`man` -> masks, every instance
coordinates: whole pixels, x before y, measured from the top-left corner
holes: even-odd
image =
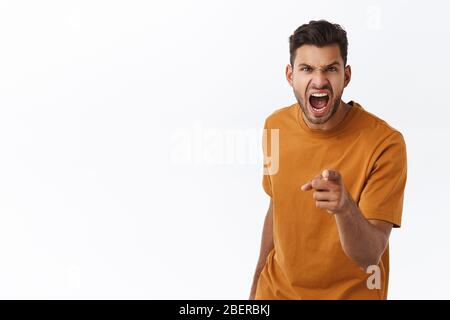
[[[402,134],[374,115],[368,112],[359,104],[353,101],[346,103],[341,99],[344,88],[350,83],[351,69],[347,62],[347,34],[339,25],[320,20],[300,26],[290,38],[290,63],[286,68],[286,76],[298,103],[275,111],[265,121],[265,139],[263,144],[265,160],[270,159],[270,165],[265,167],[263,182],[264,191],[270,196],[270,203],[264,224],[260,254],[249,299],[387,299],[389,268],[389,238],[392,227],[400,227],[404,192],[407,174],[406,147]]]

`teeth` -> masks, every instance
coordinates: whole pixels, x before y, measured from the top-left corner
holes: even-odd
[[[328,96],[327,93],[313,93],[312,96],[317,97],[323,97]]]

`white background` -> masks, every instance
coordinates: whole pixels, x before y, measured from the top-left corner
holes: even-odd
[[[288,36],[301,24],[320,17],[342,24],[349,34],[349,62],[353,71],[353,79],[344,95],[344,101],[354,100],[404,133],[408,151],[408,175],[402,228],[393,230],[391,238],[391,270],[389,299],[449,299],[448,254],[450,214],[448,190],[450,154],[449,101],[449,5],[443,1],[79,1],[0,1],[0,298],[247,299],[259,252],[262,225],[269,199],[262,189],[261,130],[265,118],[274,110],[296,102],[283,74],[288,60]]]

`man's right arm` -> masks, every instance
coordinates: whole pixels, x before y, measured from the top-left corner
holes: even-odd
[[[273,208],[272,199],[271,197],[268,211],[265,218],[262,236],[261,243],[260,253],[252,284],[249,300],[254,300],[258,281],[260,274],[263,269],[267,259],[268,254],[272,250],[274,246],[273,237]]]

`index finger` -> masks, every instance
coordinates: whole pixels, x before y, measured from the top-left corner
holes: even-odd
[[[313,179],[301,186],[301,191],[307,191],[312,189],[312,182],[313,180],[319,178],[320,180],[321,176],[319,175],[318,175],[313,178]]]

